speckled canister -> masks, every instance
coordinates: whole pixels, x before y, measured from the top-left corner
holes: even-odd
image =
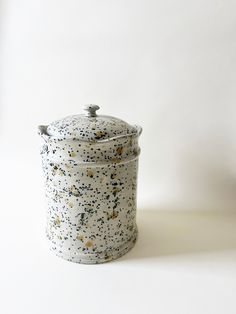
[[[85,109],[86,113],[67,117],[56,121],[47,126],[39,126],[39,133],[44,140],[41,152],[45,183],[46,196],[48,205],[47,212],[47,224],[46,231],[51,250],[58,256],[70,261],[89,264],[100,263],[115,259],[126,253],[134,246],[137,236],[136,213],[136,201],[138,158],[140,151],[138,140],[142,130],[140,126],[132,126],[121,120],[113,117],[95,114],[99,107],[95,105],[86,105]]]

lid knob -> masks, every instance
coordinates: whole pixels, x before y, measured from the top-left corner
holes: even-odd
[[[86,116],[89,117],[95,117],[97,116],[96,112],[100,107],[98,105],[92,104],[87,104],[89,105],[84,105],[83,108],[86,112]]]

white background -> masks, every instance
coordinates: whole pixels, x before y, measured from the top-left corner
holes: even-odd
[[[236,206],[236,1],[204,0],[158,0],[103,0],[97,1],[63,0],[1,0],[0,5],[0,107],[1,215],[0,219],[1,245],[1,304],[3,314],[54,313],[164,313],[187,314],[198,313],[219,313],[236,314],[235,294],[236,284],[236,218],[234,213]],[[142,125],[138,202],[139,206],[139,240],[132,252],[115,263],[97,266],[74,265],[50,256],[44,244],[44,200],[39,151],[40,142],[37,133],[37,125],[47,123],[70,114],[81,113],[81,104],[96,103],[101,107],[99,113],[117,116],[129,122]]]
[[[144,1],[64,1],[40,0],[6,1],[2,0],[1,11],[1,75],[0,140],[6,142],[6,149],[17,148],[20,155],[27,154],[28,159],[37,154],[38,140],[36,136],[36,126],[72,114],[81,113],[81,103],[96,103],[101,106],[100,113],[115,115],[131,123],[139,123],[145,129],[141,138],[142,154],[140,164],[140,189],[146,192],[139,195],[140,204],[145,207],[161,205],[167,207],[202,209],[211,208],[223,208],[234,209],[236,201],[236,122],[236,2],[232,0],[220,1],[207,0],[192,1],[176,0]],[[19,139],[16,144],[16,132]]]

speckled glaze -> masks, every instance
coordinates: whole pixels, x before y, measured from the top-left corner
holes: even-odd
[[[48,205],[47,226],[46,230],[51,250],[64,259],[75,262],[90,264],[106,262],[120,257],[132,248],[137,238],[136,213],[136,201],[138,158],[139,153],[138,138],[142,130],[140,126],[131,126],[125,122],[113,117],[96,115],[96,110],[100,108],[94,105],[90,105],[85,108],[88,114],[72,116],[54,122],[47,126],[39,126],[39,133],[45,142],[41,150],[42,161],[45,180],[45,186]]]

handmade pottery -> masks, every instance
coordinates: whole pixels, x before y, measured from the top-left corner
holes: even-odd
[[[139,152],[138,139],[142,130],[140,126],[132,126],[121,120],[113,117],[95,114],[99,107],[95,105],[86,105],[85,109],[86,113],[67,117],[56,121],[47,126],[39,126],[39,133],[44,140],[41,152],[45,183],[46,196],[48,204],[46,233],[49,240],[51,250],[57,255],[67,260],[80,263],[92,264],[105,262],[120,257],[132,248],[137,237],[136,214],[136,196],[138,161]]]

